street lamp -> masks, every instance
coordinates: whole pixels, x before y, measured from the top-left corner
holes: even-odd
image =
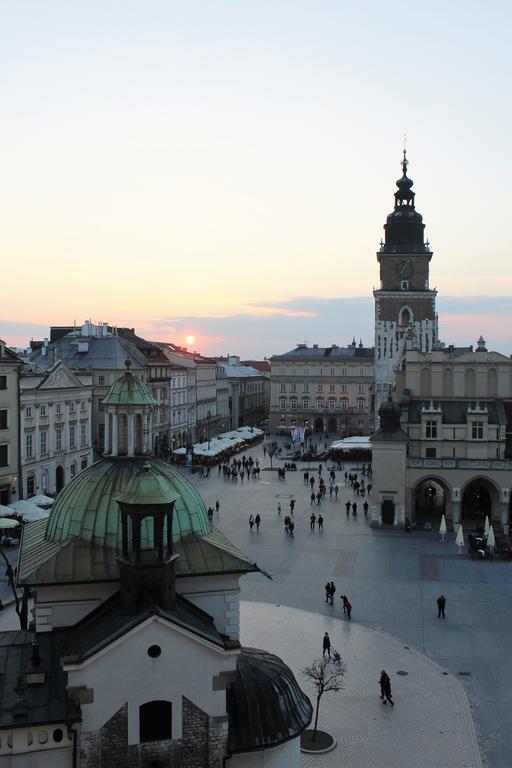
[[[209,410],[207,413],[207,424],[208,444],[208,451],[210,448],[210,427],[211,413]]]

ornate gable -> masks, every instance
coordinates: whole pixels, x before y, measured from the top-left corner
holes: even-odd
[[[80,388],[84,387],[82,383],[62,361],[58,361],[38,387],[38,389]]]

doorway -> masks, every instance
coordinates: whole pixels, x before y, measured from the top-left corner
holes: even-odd
[[[381,508],[382,520],[382,524],[389,525],[393,525],[395,516],[395,503],[391,500],[383,500]]]

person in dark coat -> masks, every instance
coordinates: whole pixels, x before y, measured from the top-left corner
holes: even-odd
[[[437,600],[438,612],[438,618],[442,618],[441,617],[445,618],[445,610],[446,600],[444,596],[445,595],[440,595]]]
[[[331,587],[330,582],[326,582],[325,587],[325,601],[327,604],[330,600],[330,589]]]
[[[329,590],[330,604],[333,605],[334,603],[334,597],[336,590],[336,589],[335,585],[333,581],[331,581],[329,586]]]
[[[329,658],[330,658],[330,651],[331,645],[329,636],[327,632],[325,632],[323,639],[323,656],[325,656],[326,651]]]
[[[349,602],[347,596],[342,594],[341,596],[340,594],[340,598],[342,601],[343,613],[346,614],[347,612],[347,606]]]
[[[357,503],[354,501],[352,504],[352,512],[353,516],[357,516]]]
[[[319,531],[323,531],[323,521],[324,521],[323,517],[320,512],[320,514],[318,516],[318,521],[317,519],[318,525],[318,527]]]
[[[254,516],[251,514],[249,518],[249,524],[251,532],[253,530],[254,522]]]
[[[347,500],[346,504],[345,502],[346,515],[349,516],[351,504],[349,500]]]
[[[315,528],[316,516],[314,512],[313,511],[310,517],[310,528],[313,532]]]
[[[258,512],[255,518],[255,522],[257,531],[259,531],[260,524],[261,522],[261,518],[259,514]]]
[[[349,620],[351,620],[351,616],[352,606],[350,602],[350,601],[347,600],[346,607],[346,613]]]
[[[384,670],[382,670],[379,682],[381,694],[380,697],[384,705],[388,702],[393,706],[395,705],[392,699],[391,686],[390,678]]]
[[[290,520],[289,525],[289,532],[290,538],[294,538],[294,530],[295,524],[293,520]]]

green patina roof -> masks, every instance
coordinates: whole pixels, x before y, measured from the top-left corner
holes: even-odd
[[[154,473],[150,461],[145,461],[142,471],[135,475],[130,481],[126,490],[121,493],[116,495],[116,501],[123,504],[133,506],[158,505],[169,505],[179,497],[176,491],[171,488],[167,477],[158,472]]]
[[[144,381],[137,378],[127,371],[112,384],[102,403],[109,405],[154,405],[156,402]]]
[[[121,516],[117,497],[127,491],[130,484],[143,469],[144,461],[142,457],[132,459],[107,457],[91,465],[76,476],[60,493],[51,511],[46,532],[46,539],[54,542],[63,541],[76,537],[100,546],[104,546],[117,551],[121,549]],[[151,474],[158,479],[159,495],[163,494],[168,499],[175,499],[173,518],[173,541],[178,541],[190,534],[202,536],[212,532],[204,502],[194,486],[177,471],[163,461],[153,460],[151,464]],[[152,520],[148,518],[142,522],[142,546],[150,546],[152,541]]]

